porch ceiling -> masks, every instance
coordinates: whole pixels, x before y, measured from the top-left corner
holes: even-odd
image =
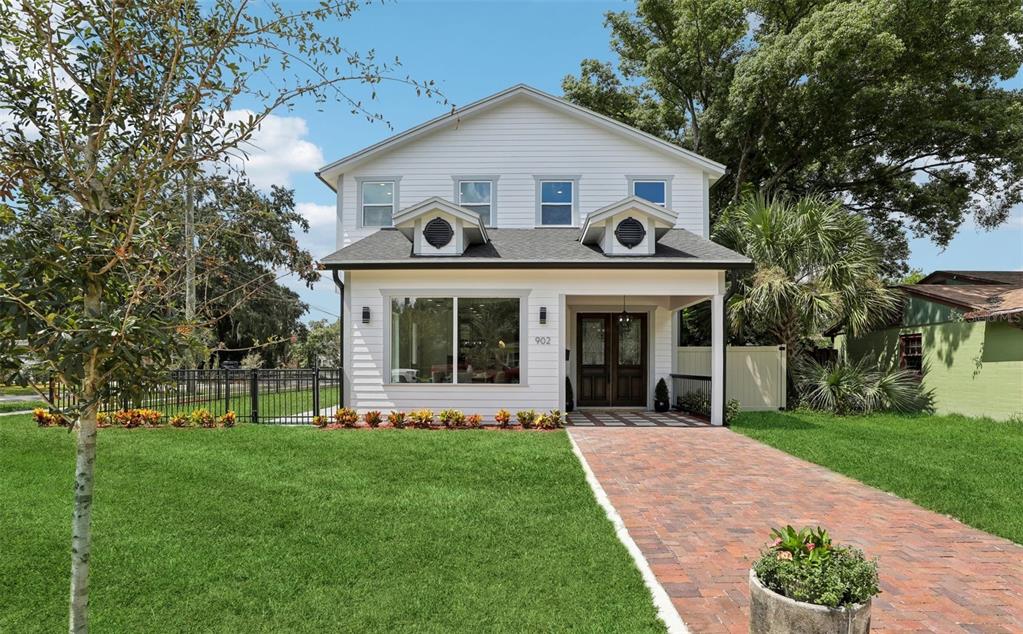
[[[626,305],[635,305],[656,306],[673,310],[684,308],[710,299],[711,295],[674,295],[670,294],[658,295],[645,294],[641,295],[585,295],[574,294],[566,296],[566,303],[567,307],[584,306],[621,306],[624,298]]]

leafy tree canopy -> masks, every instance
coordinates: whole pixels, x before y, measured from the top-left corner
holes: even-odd
[[[889,263],[900,264],[908,255],[907,228],[945,246],[968,216],[985,228],[1004,222],[1011,207],[1023,200],[1023,91],[999,88],[999,82],[1017,75],[1023,62],[1023,9],[1019,0],[639,0],[635,11],[607,14],[618,65],[585,59],[578,77],[566,76],[562,88],[569,99],[691,149],[728,166],[727,174],[713,189],[715,211],[738,199],[747,187],[793,195],[819,193],[838,198],[871,221],[872,229],[886,244]]]

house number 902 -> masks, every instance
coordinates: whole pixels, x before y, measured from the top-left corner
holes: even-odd
[[[535,336],[535,343],[538,345],[550,345],[552,338],[549,336]]]

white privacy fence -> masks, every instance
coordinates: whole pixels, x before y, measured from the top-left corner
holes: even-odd
[[[738,399],[743,410],[777,410],[786,406],[786,353],[783,346],[728,346],[726,362],[726,399]],[[677,363],[675,372],[681,375],[711,375],[711,347],[705,346],[677,347]]]

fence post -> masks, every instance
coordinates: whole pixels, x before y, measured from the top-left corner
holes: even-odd
[[[230,370],[222,368],[218,370],[218,371],[223,378],[224,384],[225,413],[231,410],[231,406],[230,387],[231,383]]]
[[[313,371],[312,396],[312,403],[315,417],[320,415],[320,384],[319,367],[315,367]]]
[[[55,382],[52,372],[49,376],[48,394],[49,398],[49,410],[53,412],[56,405],[56,391]]]
[[[252,369],[250,377],[250,401],[251,423],[259,423],[258,412],[258,375],[256,369]]]

